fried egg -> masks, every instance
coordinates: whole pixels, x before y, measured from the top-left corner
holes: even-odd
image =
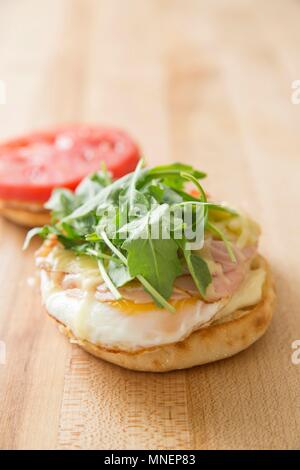
[[[76,337],[107,348],[119,350],[133,351],[155,347],[177,342],[183,340],[195,330],[206,326],[223,315],[228,315],[238,309],[257,304],[261,298],[265,275],[264,269],[260,268],[250,270],[239,289],[231,296],[217,301],[208,303],[198,297],[176,297],[171,302],[177,310],[173,313],[157,306],[152,302],[137,303],[128,299],[104,301],[99,300],[95,286],[101,281],[98,273],[90,258],[78,257],[68,250],[54,248],[46,257],[37,257],[40,269],[42,300],[49,314],[69,328]]]

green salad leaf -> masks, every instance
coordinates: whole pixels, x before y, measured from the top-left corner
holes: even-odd
[[[133,280],[135,276],[132,276],[129,271],[128,267],[123,264],[118,258],[114,258],[109,261],[108,266],[108,273],[111,279],[116,287],[120,287],[124,285]]]
[[[181,264],[177,255],[178,246],[172,238],[168,239],[152,239],[150,235],[146,238],[139,238],[126,241],[123,246],[126,250],[128,255],[127,261],[130,274],[134,277],[138,275],[142,275],[164,298],[168,299],[171,295],[175,278],[180,275],[182,271]]]
[[[24,244],[26,250],[32,238],[37,235],[44,239],[54,235],[65,248],[79,255],[91,256],[97,260],[99,270],[106,285],[116,299],[122,299],[122,287],[136,279],[151,296],[157,305],[173,312],[176,308],[169,302],[175,279],[183,273],[190,273],[200,293],[204,297],[212,279],[208,266],[200,251],[188,244],[192,240],[188,239],[186,229],[196,227],[197,218],[203,217],[204,234],[209,233],[223,241],[232,260],[235,260],[234,252],[225,232],[215,224],[215,214],[220,212],[225,219],[237,216],[237,212],[224,205],[209,201],[200,182],[206,175],[190,166],[180,163],[158,166],[151,169],[144,168],[142,159],[133,172],[113,181],[110,174],[104,169],[93,174],[84,179],[74,192],[63,188],[54,190],[45,207],[51,210],[52,218],[51,224],[30,230],[27,235]],[[178,209],[182,210],[182,214],[190,210],[192,215],[189,221],[178,215]],[[187,183],[196,187],[199,196],[192,195],[187,188]]]

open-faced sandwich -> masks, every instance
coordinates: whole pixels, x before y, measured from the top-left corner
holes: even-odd
[[[266,260],[257,252],[259,226],[244,214],[209,199],[198,181],[206,175],[187,165],[175,164],[146,169],[140,160],[135,171],[113,181],[107,171],[97,172],[85,179],[74,192],[67,189],[55,190],[47,205],[52,211],[52,224],[29,231],[25,246],[36,233],[45,240],[36,255],[36,263],[40,272],[42,298],[47,311],[57,322],[61,330],[69,339],[97,357],[130,369],[159,372],[191,367],[231,356],[246,348],[264,334],[272,318],[274,295],[270,273]]]
[[[101,162],[104,162],[115,178],[119,177],[134,169],[139,159],[139,152],[138,148],[131,138],[124,132],[120,130],[101,126],[81,125],[70,125],[46,131],[37,132],[15,139],[0,144],[0,214],[14,222],[28,227],[41,226],[50,222],[50,212],[44,205],[49,198],[54,188],[61,187],[75,189],[82,179],[92,172],[99,169]]]

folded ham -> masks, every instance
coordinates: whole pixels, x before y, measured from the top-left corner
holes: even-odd
[[[236,258],[236,263],[231,260],[225,245],[223,241],[211,240],[205,241],[205,253],[213,263],[212,273],[212,281],[207,290],[205,300],[209,302],[213,302],[232,295],[239,287],[243,281],[249,269],[250,262],[256,254],[257,245],[251,245],[241,250],[233,244],[232,248]],[[175,279],[173,292],[170,299],[172,301],[201,296],[194,282],[193,278],[189,275],[181,275]],[[143,304],[153,302],[152,297],[138,284],[121,287],[119,290],[124,299],[131,301],[137,304]],[[104,283],[97,287],[96,292],[96,298],[103,302],[116,300]]]

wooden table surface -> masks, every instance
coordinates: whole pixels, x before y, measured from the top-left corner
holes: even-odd
[[[47,448],[70,449],[165,449],[300,448],[300,366],[292,363],[292,342],[300,338],[300,219],[299,215],[300,189],[300,105],[291,103],[292,82],[300,78],[300,1],[244,1],[158,0],[147,1],[131,0],[11,0],[0,3],[0,78],[6,85],[7,103],[0,105],[0,137],[4,138],[57,123],[78,121],[107,123],[124,127],[137,138],[150,164],[179,160],[191,163],[208,172],[207,189],[218,198],[238,203],[256,217],[263,227],[261,250],[268,257],[273,268],[278,296],[278,304],[273,322],[265,337],[248,350],[231,359],[186,371],[161,375],[131,372],[95,359],[66,341],[41,308],[37,287],[27,282],[34,271],[32,256],[37,244],[24,254],[21,249],[25,231],[5,221],[0,221],[0,344],[6,347],[6,363],[0,366],[0,447],[18,449]]]

